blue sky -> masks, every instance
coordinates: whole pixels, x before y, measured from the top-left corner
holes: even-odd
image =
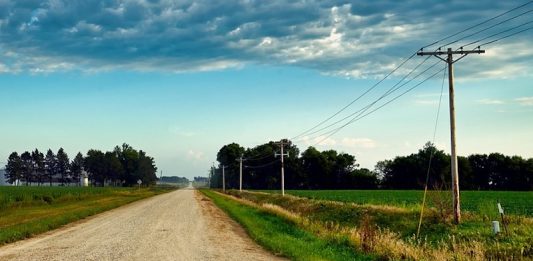
[[[10,152],[64,147],[71,157],[79,151],[85,152],[90,148],[106,150],[125,142],[155,157],[157,165],[165,174],[191,177],[206,174],[221,145],[234,142],[248,147],[272,140],[293,137],[328,117],[360,95],[420,47],[525,3],[521,1],[480,2],[462,1],[415,1],[408,3],[396,1],[349,2],[339,1],[293,1],[289,4],[280,1],[155,1],[0,1],[0,108],[2,123],[0,130],[0,161],[5,161]],[[456,64],[456,86],[458,149],[460,154],[499,152],[533,158],[533,90],[531,85],[533,53],[529,48],[533,38],[533,29],[484,47],[488,53],[481,55],[470,55]],[[316,146],[320,149],[336,149],[354,154],[362,166],[372,168],[376,161],[414,152],[431,139],[442,81],[444,64],[432,57],[409,78],[433,64],[437,65],[396,93],[400,93],[434,73],[435,77],[376,112],[350,125]],[[456,37],[464,36],[518,15],[520,16],[449,46],[453,48],[533,21],[533,4],[529,4],[498,19]],[[426,58],[414,57],[388,79],[341,114],[341,118],[372,102]],[[445,88],[436,143],[442,149],[449,150],[447,97]],[[318,133],[294,141],[302,150],[326,137]]]

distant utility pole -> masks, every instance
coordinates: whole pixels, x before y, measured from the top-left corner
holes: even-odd
[[[215,164],[213,161],[213,166],[211,166],[211,171],[209,173],[209,179],[207,181],[207,187],[210,188],[211,188],[211,180],[215,175]]]
[[[222,166],[222,182],[223,190],[224,194],[226,192],[225,183],[225,167],[227,166],[223,165]]]
[[[241,154],[240,158],[236,161],[239,161],[240,165],[239,180],[239,191],[242,192],[242,179],[243,163],[243,154]]]
[[[455,223],[459,224],[461,219],[460,204],[459,183],[457,159],[456,144],[455,112],[454,97],[454,87],[453,64],[469,54],[474,53],[480,54],[486,52],[478,47],[477,49],[473,50],[465,51],[461,49],[457,51],[452,51],[452,48],[448,48],[446,52],[440,50],[432,52],[425,52],[422,50],[416,53],[420,56],[432,55],[447,63],[448,68],[449,86],[449,97],[450,119],[451,141],[451,165],[452,185],[453,197],[454,219]],[[460,57],[454,60],[453,57],[454,54],[461,55]],[[446,59],[442,58],[441,55],[447,55]]]
[[[280,156],[281,158],[281,186],[282,196],[286,195],[285,194],[284,189],[284,156],[288,156],[290,154],[284,154],[284,145],[286,144],[284,139],[283,139],[279,142],[275,144],[279,144],[281,149],[281,154],[275,153],[275,157]]]

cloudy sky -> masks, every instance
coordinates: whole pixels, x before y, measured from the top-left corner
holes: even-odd
[[[444,63],[436,58],[411,56],[422,47],[433,52],[437,47],[470,50],[480,45],[486,54],[471,54],[455,64],[458,140],[459,154],[499,152],[533,158],[533,98],[532,79],[533,3],[524,1],[255,1],[188,1],[126,0],[122,1],[0,0],[0,162],[5,161],[10,152],[64,147],[70,155],[93,148],[107,150],[125,142],[155,157],[158,167],[167,175],[195,176],[205,175],[221,145],[236,142],[247,147],[282,138],[291,138],[302,150],[312,144],[323,150],[331,148],[354,154],[362,166],[372,168],[376,161],[414,152],[432,138],[444,74]],[[445,87],[435,143],[442,149],[449,150],[448,98]],[[305,135],[299,135],[335,113],[354,100],[352,104],[334,118]],[[358,119],[347,126],[351,114]],[[342,129],[330,136],[335,129],[345,125]]]

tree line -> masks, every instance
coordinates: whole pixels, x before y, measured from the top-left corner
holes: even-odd
[[[62,185],[68,185],[74,183],[79,185],[81,176],[84,169],[87,173],[92,185],[99,186],[109,185],[118,186],[129,186],[136,185],[138,180],[141,180],[143,185],[148,185],[155,184],[157,179],[156,175],[157,169],[155,165],[154,159],[141,150],[136,150],[129,145],[124,143],[122,146],[117,146],[111,151],[104,152],[99,150],[90,149],[84,157],[79,151],[71,162],[67,154],[62,147],[55,153],[50,149],[44,154],[37,149],[31,152],[26,151],[19,155],[17,152],[13,152],[9,155],[7,163],[5,167],[6,172],[5,175],[6,181],[12,184],[18,181],[22,184],[28,185],[35,184],[40,185],[58,183]]]
[[[285,189],[419,189],[423,188],[428,175],[428,187],[436,189],[444,189],[449,186],[451,178],[450,171],[450,155],[439,149],[429,142],[417,152],[406,156],[398,156],[394,158],[378,162],[373,170],[361,168],[353,155],[333,150],[319,151],[313,147],[309,147],[301,153],[295,145],[286,139],[284,149],[289,155],[284,157],[285,175]],[[239,188],[239,159],[243,156],[243,187],[249,189],[280,189],[280,173],[281,161],[274,154],[280,152],[280,148],[277,142],[270,142],[251,148],[245,148],[236,143],[227,144],[221,148],[217,154],[218,167],[210,171],[210,187],[218,188],[222,187],[222,167],[225,167],[226,188]],[[460,183],[461,189],[470,190],[533,190],[533,158],[525,159],[519,156],[508,156],[498,153],[489,154],[475,154],[465,157],[458,157]],[[431,168],[428,167],[431,157]]]

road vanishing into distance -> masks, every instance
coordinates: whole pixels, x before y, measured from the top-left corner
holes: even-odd
[[[283,260],[269,253],[254,243],[240,226],[229,218],[198,191],[191,189],[183,189],[142,200],[86,219],[36,237],[0,247],[0,260]]]

